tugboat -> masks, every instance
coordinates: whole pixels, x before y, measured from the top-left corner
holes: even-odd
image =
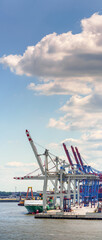
[[[19,200],[18,206],[24,206],[24,199],[20,199],[20,202]]]

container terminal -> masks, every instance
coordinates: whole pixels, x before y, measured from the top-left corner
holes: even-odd
[[[38,163],[39,167],[38,169],[34,170],[33,174],[26,175],[22,177],[14,177],[14,179],[19,180],[39,180],[43,181],[43,192],[42,211],[40,214],[38,208],[35,216],[36,218],[41,217],[54,218],[72,218],[76,219],[76,218],[80,219],[87,218],[91,219],[93,218],[97,219],[102,219],[102,213],[101,215],[102,208],[101,204],[102,198],[102,172],[93,168],[87,164],[85,164],[83,159],[77,147],[71,146],[72,156],[69,152],[64,142],[62,145],[66,156],[66,160],[63,160],[58,157],[53,155],[46,148],[43,154],[39,154],[35,145],[28,130],[26,130],[26,135],[31,146]],[[53,199],[53,210],[47,211],[48,199]],[[50,181],[53,187],[53,191],[48,192],[48,182]],[[40,168],[40,174],[35,174]],[[44,165],[42,159],[42,155],[44,158]],[[59,205],[57,204],[59,199]],[[75,163],[73,163],[73,158],[74,160]]]

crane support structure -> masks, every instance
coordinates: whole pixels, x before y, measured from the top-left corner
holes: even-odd
[[[46,164],[45,169],[44,171],[44,167],[43,167],[41,159],[37,151],[36,146],[35,146],[33,141],[28,130],[26,130],[26,133],[28,140],[29,141],[31,146],[36,158],[40,168],[42,174],[45,175],[46,169],[48,171],[47,167],[48,169],[48,160],[46,160]],[[48,150],[45,150],[45,159],[48,154]],[[55,187],[55,184],[51,178],[51,181],[54,187]]]

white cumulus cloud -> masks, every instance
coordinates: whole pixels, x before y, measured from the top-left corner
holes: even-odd
[[[5,67],[9,67],[13,73],[20,75],[32,76],[32,81],[28,84],[27,88],[37,94],[49,96],[50,95],[69,95],[68,101],[59,109],[60,116],[53,118],[53,115],[49,120],[48,127],[55,128],[65,131],[71,130],[79,132],[80,140],[71,138],[66,140],[79,145],[80,148],[87,158],[90,153],[91,148],[91,157],[90,162],[94,163],[93,161],[95,154],[97,158],[97,164],[101,164],[102,146],[101,142],[102,128],[102,16],[95,12],[91,17],[82,19],[81,24],[82,29],[80,33],[76,34],[69,32],[63,33],[59,35],[55,33],[50,34],[41,39],[35,46],[28,46],[23,55],[5,55],[0,58],[0,62]],[[17,165],[21,166],[21,163],[9,163],[9,166]],[[36,77],[36,83],[34,80]]]
[[[19,75],[23,75],[24,74],[28,76],[35,76],[38,80],[38,85],[33,82],[28,85],[28,88],[40,94],[48,95],[59,94],[63,95],[76,93],[77,94],[89,94],[94,86],[94,82],[97,80],[98,82],[101,78],[102,72],[102,16],[95,12],[91,17],[81,20],[82,31],[78,34],[74,34],[70,32],[63,33],[59,35],[57,33],[53,33],[46,36],[34,46],[28,46],[26,50],[23,55],[13,55],[11,54],[7,56],[5,55],[0,58],[0,63],[7,67],[8,66],[12,72],[14,72]]]
[[[77,95],[72,96],[66,103],[65,105],[60,108],[61,113],[61,117],[58,120],[51,118],[48,125],[50,127],[54,127],[65,130],[80,130],[85,131],[90,129],[91,130],[95,128],[97,130],[102,129],[102,110],[101,105],[102,107],[102,96],[94,93],[84,97]]]

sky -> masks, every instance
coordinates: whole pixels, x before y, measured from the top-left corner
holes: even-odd
[[[51,153],[64,159],[66,158],[62,144],[64,142],[71,153],[70,145],[77,146],[84,160],[90,165],[96,169],[102,171],[102,0],[95,1],[91,0],[30,0],[1,0],[0,3],[0,94],[0,131],[1,135],[0,140],[0,191],[26,191],[28,186],[33,186],[34,191],[42,189],[42,183],[34,181],[18,181],[13,179],[13,177],[23,176],[35,170],[38,166],[33,152],[24,131],[28,129],[40,155],[44,153],[44,148],[48,148]],[[43,146],[40,149],[39,145]]]

